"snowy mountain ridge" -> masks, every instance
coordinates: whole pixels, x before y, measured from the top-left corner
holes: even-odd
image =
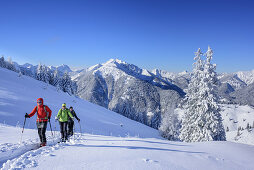
[[[47,66],[53,71],[58,70],[62,75],[64,72],[68,72],[71,75],[72,79],[76,79],[78,76],[87,72],[99,70],[103,73],[104,70],[106,75],[110,69],[105,69],[105,67],[112,68],[117,68],[121,70],[130,75],[135,75],[144,80],[148,80],[150,81],[154,79],[154,77],[160,79],[159,84],[163,85],[168,84],[174,84],[183,89],[187,87],[188,82],[190,78],[190,73],[184,71],[179,73],[175,73],[162,70],[158,69],[150,70],[142,69],[132,64],[128,64],[127,62],[116,59],[111,59],[102,64],[97,64],[86,69],[72,70],[68,65],[64,64],[57,66]],[[222,73],[218,75],[218,76],[222,83],[227,83],[231,85],[235,90],[241,89],[253,83],[254,83],[254,70],[249,71],[240,71],[233,73]],[[34,65],[27,63],[20,65],[14,61],[13,63],[18,70],[24,68],[31,71],[33,74],[36,70],[39,65]],[[154,82],[158,83],[156,79]],[[113,75],[116,76],[118,75]]]
[[[161,76],[157,76],[157,75],[145,69],[142,69],[137,66],[133,64],[129,64],[125,62],[118,59],[110,59],[110,60],[102,64],[98,64],[90,67],[85,71],[83,72],[93,72],[93,74],[99,73],[100,74],[104,77],[105,77],[109,75],[113,76],[114,79],[117,80],[122,76],[127,75],[132,76],[138,79],[152,83],[154,85],[167,89],[175,89],[181,91],[181,89],[176,86],[177,85],[172,84],[172,81]]]
[[[59,66],[54,67],[56,66],[47,66],[53,71],[57,70],[56,69],[61,72],[63,73],[68,72],[69,73],[74,71],[72,70],[71,69],[68,65],[63,64]]]
[[[140,68],[132,64],[129,64],[125,62],[118,59],[110,59],[110,60],[102,64],[98,64],[87,69],[90,71],[93,71],[94,73],[100,70],[101,74],[106,75],[110,73],[114,73],[114,71],[118,72],[118,74],[113,74],[114,79],[117,80],[119,79],[119,76],[121,76],[117,70],[121,70],[125,73],[123,74],[127,74],[135,76],[140,76],[140,78],[143,76],[153,76],[147,70],[143,69]]]
[[[107,62],[102,64],[98,64],[89,68],[74,79],[77,83],[78,87],[77,93],[80,97],[93,103],[97,104],[121,114],[127,117],[145,124],[155,128],[159,126],[162,113],[168,111],[176,106],[180,99],[184,94],[181,88],[155,75],[147,70],[138,67],[132,64],[127,63],[117,59],[112,59]]]
[[[240,71],[235,73],[238,77],[248,85],[252,84],[253,82],[254,84],[254,70],[250,71]]]

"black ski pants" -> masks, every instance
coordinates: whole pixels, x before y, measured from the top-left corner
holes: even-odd
[[[68,136],[72,136],[73,134],[74,121],[73,120],[69,120],[68,123]]]
[[[67,140],[67,126],[68,122],[59,122],[60,126],[61,138],[63,140]]]
[[[46,136],[45,132],[46,134],[47,122],[37,122],[38,133],[40,140],[41,143],[47,142],[46,140]]]

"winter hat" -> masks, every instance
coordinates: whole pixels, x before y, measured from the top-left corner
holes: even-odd
[[[42,106],[43,104],[43,98],[39,98],[38,97],[37,102],[40,101],[42,102]]]
[[[62,107],[65,106],[66,108],[66,104],[64,103],[63,102]]]
[[[70,105],[70,110],[72,108],[73,109],[72,105],[71,107]]]

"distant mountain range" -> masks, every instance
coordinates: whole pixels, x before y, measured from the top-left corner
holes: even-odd
[[[187,88],[190,80],[190,74],[186,71],[179,73],[173,73],[157,69],[150,71],[140,68],[136,66],[117,59],[112,59],[103,64],[98,64],[87,69],[80,73],[73,79],[77,82],[78,88],[77,93],[80,97],[89,101],[107,108],[130,118],[146,124],[157,129],[161,118],[166,112],[171,112],[178,105],[185,94],[184,92]],[[254,71],[249,72],[241,72],[226,74],[226,73],[218,75],[221,82],[218,88],[218,93],[223,99],[224,104],[225,103],[246,104],[254,106],[253,90],[254,88],[253,84]]]
[[[89,101],[107,108],[123,115],[127,117],[145,124],[155,128],[158,128],[161,119],[161,115],[170,110],[176,107],[180,100],[185,94],[181,88],[147,70],[138,67],[119,60],[114,60],[112,59],[105,63],[93,66],[80,73],[79,77],[74,78],[78,86],[77,93],[80,97]]]
[[[59,73],[62,76],[65,72],[69,73],[72,76],[74,76],[84,70],[85,69],[75,70],[75,71],[71,69],[68,65],[63,64],[59,66],[54,67],[56,66],[48,66],[49,69],[53,72],[57,69]],[[38,65],[35,65],[35,66],[31,64],[27,63],[26,63],[22,65],[18,65],[18,64],[14,62],[16,64],[14,64],[17,70],[24,69],[33,73],[35,73],[37,68],[38,68]]]
[[[102,106],[123,115],[127,117],[145,124],[154,128],[158,128],[162,117],[165,113],[170,112],[177,107],[184,96],[190,80],[190,74],[186,71],[179,73],[173,73],[156,69],[150,71],[125,62],[117,59],[111,59],[105,63],[95,65],[86,69],[73,71],[68,65],[62,65],[57,67],[51,66],[47,67],[53,71],[57,69],[61,75],[62,74],[67,71],[77,84],[77,95],[82,98],[91,102]],[[250,71],[231,73],[227,73],[219,74],[218,77],[221,83],[218,87],[218,94],[221,96],[223,103],[229,103],[254,106],[254,70]],[[29,70],[32,75],[35,72],[38,66],[34,66],[30,64],[19,65],[15,63],[16,68]]]

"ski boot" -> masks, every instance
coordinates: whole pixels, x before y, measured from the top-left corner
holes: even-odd
[[[46,146],[46,142],[42,142],[40,145],[40,147]]]

